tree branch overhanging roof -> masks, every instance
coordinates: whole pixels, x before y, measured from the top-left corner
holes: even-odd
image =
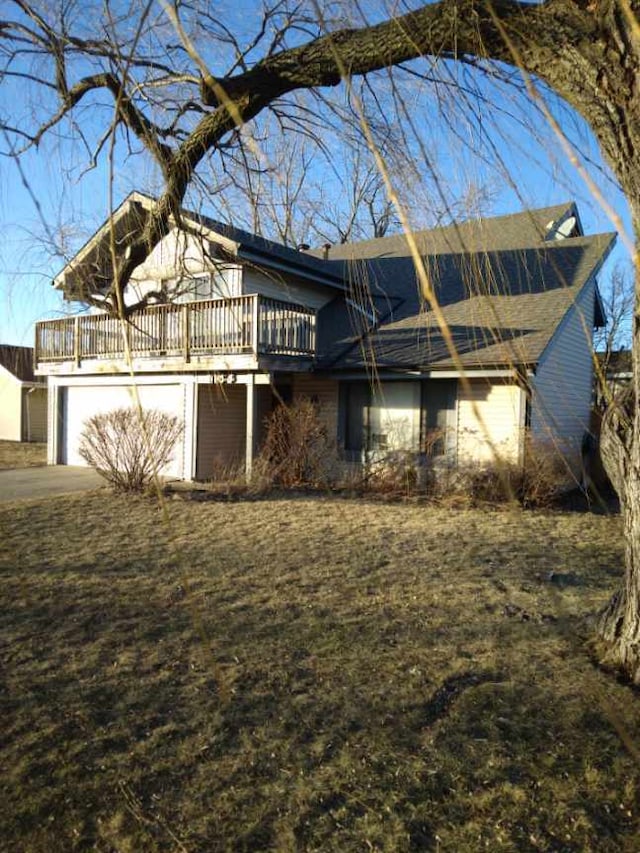
[[[181,209],[178,221],[172,221],[173,226],[218,244],[221,255],[228,260],[235,259],[239,263],[249,263],[269,269],[278,268],[338,290],[343,290],[342,264],[335,262],[327,263],[308,253],[301,252],[213,219],[202,214]],[[101,282],[98,294],[103,297],[110,291],[113,271],[112,256],[112,242],[117,245],[126,242],[133,230],[143,228],[156,203],[154,198],[139,192],[132,192],[53,280],[54,286],[63,291],[68,299],[89,300],[91,294],[86,292],[84,281]]]

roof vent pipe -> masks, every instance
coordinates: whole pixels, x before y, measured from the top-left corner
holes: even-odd
[[[331,243],[326,243],[322,245],[323,251],[323,259],[328,261],[329,257],[329,252],[331,247]]]

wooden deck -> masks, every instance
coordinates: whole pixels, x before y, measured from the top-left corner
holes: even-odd
[[[204,355],[238,355],[313,356],[315,349],[315,314],[311,309],[255,295],[152,306],[134,314],[127,323],[105,314],[100,314],[37,322],[36,326],[35,363],[40,368],[60,362],[73,362],[77,365],[88,360],[123,360],[128,354],[133,358],[182,357],[186,363],[193,357]]]

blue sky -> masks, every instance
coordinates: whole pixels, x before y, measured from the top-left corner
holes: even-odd
[[[79,143],[57,142],[51,139],[21,158],[22,175],[11,157],[0,157],[0,342],[32,345],[34,321],[76,311],[78,306],[66,305],[50,284],[63,263],[60,257],[52,257],[49,238],[63,236],[64,246],[69,258],[107,216],[109,205],[109,174],[104,160],[92,171],[86,171],[87,152]],[[427,144],[437,151],[437,165],[452,200],[470,182],[490,181],[496,192],[490,213],[495,215],[520,210],[524,206],[539,207],[576,199],[586,232],[611,231],[613,226],[577,173],[569,164],[557,140],[543,128],[539,115],[533,122],[535,135],[505,115],[485,128],[466,125],[475,145],[481,136],[491,135],[507,173],[473,156],[463,142],[459,143],[437,126],[438,118],[433,119],[432,104],[411,93],[413,109],[422,116]],[[594,141],[582,122],[561,109],[563,125],[595,165],[589,169],[608,202],[631,228],[623,195],[598,167],[599,158]],[[123,157],[118,154],[112,189],[116,205],[132,189],[153,191],[157,176],[153,167],[141,157]],[[17,92],[5,88],[0,94],[0,112],[6,115],[17,109]],[[620,242],[600,281],[606,285],[607,271],[626,254]],[[513,105],[505,103],[510,112]]]

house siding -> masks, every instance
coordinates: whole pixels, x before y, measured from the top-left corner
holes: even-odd
[[[338,426],[338,412],[339,388],[338,381],[306,375],[293,375],[293,403],[305,398],[311,399],[319,405],[319,416],[327,431],[328,436],[333,440],[337,440]]]
[[[522,457],[526,401],[525,394],[517,385],[485,379],[459,383],[457,412],[458,460],[460,464],[479,463],[489,463],[495,461],[497,456],[503,461],[518,462]]]
[[[5,370],[0,367],[0,438],[5,440],[22,441],[22,422],[21,383]]]
[[[22,440],[30,442],[46,442],[47,438],[47,389],[42,387],[30,388],[22,387]]]
[[[207,241],[190,234],[181,234],[175,228],[157,244],[144,262],[136,271],[134,281],[149,279],[174,277],[177,271],[202,272],[206,267],[204,250],[208,249]]]
[[[592,359],[592,331],[594,311],[595,283],[592,279],[583,290],[575,305],[570,310],[557,330],[541,359],[534,377],[531,410],[531,436],[536,441],[553,444],[564,455],[567,462],[574,472],[579,471],[582,439],[589,427],[592,397],[593,370]]]
[[[210,242],[203,238],[181,234],[175,228],[156,246],[146,260],[136,271],[127,288],[126,301],[130,303],[143,297],[150,292],[158,290],[163,280],[174,280],[184,275],[204,273],[212,269],[212,262],[206,255],[212,252]],[[242,271],[240,266],[230,266],[226,263],[228,291],[225,295],[230,297],[242,295]]]
[[[335,293],[329,292],[323,288],[306,283],[300,284],[284,278],[276,273],[271,277],[250,267],[244,267],[242,290],[244,295],[257,293],[271,299],[302,305],[316,311],[328,303],[335,297]]]

